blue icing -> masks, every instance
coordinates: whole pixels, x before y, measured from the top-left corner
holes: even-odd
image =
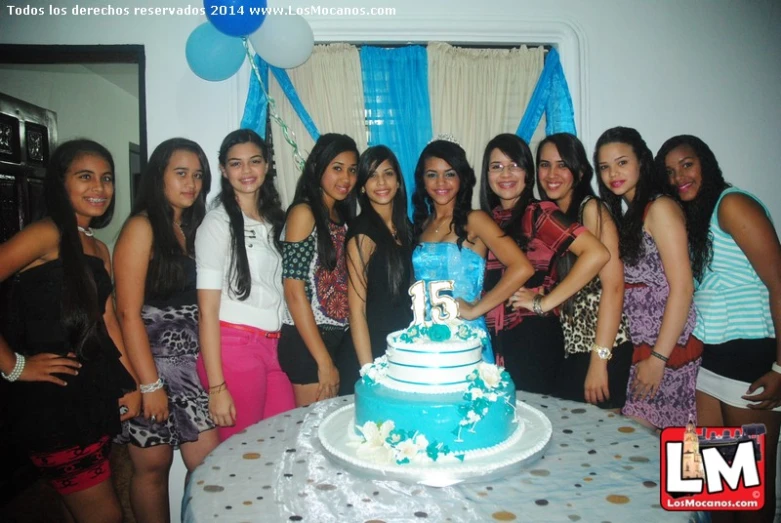
[[[356,427],[361,427],[367,422],[381,423],[390,420],[395,423],[394,432],[400,434],[418,433],[424,435],[429,442],[434,442],[456,453],[494,446],[506,440],[515,429],[514,418],[515,385],[508,379],[493,391],[502,396],[496,402],[470,401],[466,399],[464,391],[441,394],[412,393],[395,390],[373,382],[359,381],[356,385],[355,415]],[[485,410],[476,424],[464,424],[465,414],[474,406]],[[507,403],[506,398],[511,402],[512,406]]]
[[[428,330],[428,334],[430,339],[435,342],[442,342],[450,339],[451,335],[450,329],[447,325],[441,324],[435,324],[430,326]]]

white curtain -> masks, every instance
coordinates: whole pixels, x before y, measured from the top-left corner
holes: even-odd
[[[320,133],[336,132],[346,134],[354,139],[360,152],[367,147],[367,133],[365,125],[363,87],[359,54],[356,46],[345,44],[316,45],[309,60],[301,66],[287,71],[290,78],[304,106],[308,111]],[[279,124],[271,123],[277,173],[277,184],[284,209],[292,202],[300,172],[293,159],[292,147],[286,142]],[[276,100],[278,113],[293,132],[301,154],[305,159],[315,143],[305,128],[271,73],[269,79],[270,96]]]
[[[435,136],[441,133],[452,134],[466,151],[467,158],[474,169],[478,180],[473,199],[473,208],[479,208],[479,179],[485,144],[497,134],[516,131],[544,65],[544,48],[486,49],[460,48],[439,42],[428,44],[429,95],[431,100],[432,128]],[[545,121],[543,117],[530,145],[534,153],[537,144],[544,136]]]

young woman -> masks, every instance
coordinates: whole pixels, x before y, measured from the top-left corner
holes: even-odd
[[[609,250],[610,258],[597,275],[561,307],[560,317],[565,343],[565,358],[559,371],[553,393],[558,397],[592,403],[604,408],[621,409],[624,404],[633,348],[629,334],[627,317],[623,314],[624,274],[619,252],[617,227],[606,206],[595,195],[591,185],[593,170],[580,140],[572,134],[558,133],[546,137],[537,148],[536,163],[541,199],[553,201],[570,221],[581,223]],[[570,251],[557,263],[558,279],[565,280],[578,259]]]
[[[692,301],[693,287],[684,214],[679,205],[671,197],[663,195],[666,188],[654,172],[653,156],[639,133],[632,128],[616,127],[606,131],[599,137],[593,158],[600,175],[600,194],[617,220],[620,252],[624,264],[625,288],[624,310],[629,319],[632,340],[635,346],[625,406],[622,412],[645,424],[659,429],[674,425],[681,426],[696,420],[694,396],[695,381],[701,358],[702,344],[691,335],[696,317]],[[627,211],[623,212],[622,203],[626,204]]]
[[[711,426],[737,426],[762,422],[766,428],[766,459],[765,506],[760,512],[712,513],[713,521],[771,521],[775,512],[775,467],[781,415],[781,345],[777,334],[781,328],[781,246],[767,209],[755,196],[727,184],[714,154],[702,140],[693,136],[684,135],[674,137],[665,142],[656,157],[658,172],[663,173],[682,203],[685,212],[695,288],[694,297],[698,315],[693,335],[704,343],[702,364],[697,377],[696,403],[699,424]]]
[[[114,205],[114,164],[110,153],[101,145],[93,141],[82,139],[65,142],[52,154],[44,182],[47,217],[32,224],[0,246],[0,281],[13,276],[11,317],[8,340],[0,338],[0,370],[4,379],[11,381],[8,417],[15,442],[29,453],[32,462],[62,496],[71,516],[78,522],[121,522],[121,510],[111,483],[108,458],[112,437],[120,431],[120,421],[137,416],[140,408],[140,399],[131,365],[127,359],[113,305],[110,258],[107,247],[95,238],[93,229],[107,225],[112,217]]]
[[[350,329],[359,365],[362,366],[385,354],[387,334],[411,325],[412,317],[411,303],[408,291],[412,278],[411,257],[412,229],[407,217],[406,190],[397,158],[390,149],[384,146],[375,146],[364,151],[359,158],[356,187],[361,213],[351,224],[347,235],[348,293]]]
[[[305,405],[340,394],[340,377],[342,381],[341,393],[350,393],[358,376],[357,364],[348,329],[347,265],[344,251],[347,223],[355,215],[355,200],[353,191],[356,181],[358,154],[354,140],[346,135],[329,133],[321,136],[311,151],[297,185],[294,200],[288,210],[285,228],[283,272],[286,309],[282,331],[280,363],[292,382],[297,406]]]
[[[454,280],[453,296],[459,304],[459,316],[486,334],[483,350],[483,360],[490,363],[495,362],[493,352],[483,316],[506,300],[529,278],[533,271],[527,258],[510,238],[504,234],[487,213],[471,209],[472,192],[476,181],[474,171],[468,163],[464,150],[457,144],[447,140],[434,140],[421,153],[415,172],[416,190],[413,196],[414,212],[414,232],[417,243],[413,252],[413,265],[416,280],[428,281],[439,280]],[[507,268],[483,296],[485,258],[488,253]]]
[[[142,415],[127,421],[119,442],[128,443],[133,472],[130,484],[130,496],[134,514],[138,521],[168,521],[170,517],[168,499],[168,474],[172,461],[174,448],[180,448],[187,469],[190,473],[219,442],[209,413],[208,398],[198,378],[195,363],[199,354],[198,331],[198,315],[194,250],[195,231],[205,215],[205,197],[209,189],[211,177],[207,158],[199,145],[185,138],[173,138],[163,142],[153,151],[141,182],[140,192],[130,217],[124,225],[114,251],[117,307],[127,353],[141,381]]]
[[[277,352],[283,303],[281,283],[281,257],[278,239],[283,221],[283,213],[268,162],[268,150],[262,139],[251,130],[242,129],[229,133],[222,142],[219,153],[221,192],[217,199],[218,206],[207,214],[197,232],[195,243],[201,352],[198,369],[201,381],[209,392],[209,410],[222,441],[252,424],[294,408],[291,384],[280,367]]]
[[[481,205],[484,211],[489,212],[504,234],[526,253],[533,267],[533,274],[506,304],[499,304],[489,316],[489,324],[496,342],[497,352],[503,356],[504,365],[519,389],[540,393],[552,393],[564,358],[564,342],[561,325],[553,309],[588,283],[608,261],[609,253],[596,238],[575,221],[568,219],[552,202],[539,202],[533,199],[534,165],[529,146],[515,134],[499,134],[487,144],[483,160],[481,187]],[[491,287],[505,271],[505,264],[489,255],[486,274],[487,288]],[[566,278],[559,281],[555,263],[568,251],[578,257]]]

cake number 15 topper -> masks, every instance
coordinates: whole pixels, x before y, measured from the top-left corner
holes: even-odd
[[[431,320],[435,323],[443,323],[457,319],[459,315],[459,309],[458,304],[452,296],[440,294],[445,291],[453,292],[454,280],[437,280],[428,283],[428,293],[431,306]],[[412,308],[414,316],[413,324],[422,324],[425,320],[426,296],[425,281],[418,281],[410,287],[408,292],[412,299]]]

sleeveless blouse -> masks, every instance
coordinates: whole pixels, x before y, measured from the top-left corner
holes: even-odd
[[[770,212],[756,197],[749,193],[736,188],[727,188],[721,195],[714,209],[710,222],[710,231],[712,238],[713,255],[711,264],[706,267],[701,281],[695,281],[695,290],[694,299],[698,312],[697,324],[693,334],[706,344],[719,344],[738,339],[750,339],[775,338],[775,333],[769,303],[769,291],[757,274],[747,257],[732,237],[719,226],[718,213],[719,206],[724,196],[733,193],[743,194],[759,203],[770,220]]]

